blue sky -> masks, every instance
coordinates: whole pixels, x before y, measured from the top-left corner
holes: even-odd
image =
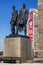
[[[4,40],[5,36],[10,34],[11,33],[10,30],[10,22],[12,10],[12,5],[15,5],[17,10],[20,11],[18,10],[22,8],[22,4],[25,3],[28,10],[31,8],[38,8],[38,0],[0,0],[0,50],[3,50]]]

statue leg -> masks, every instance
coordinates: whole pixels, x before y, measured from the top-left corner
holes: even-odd
[[[15,31],[14,24],[11,24],[11,34],[15,34]]]
[[[18,36],[18,26],[16,26],[16,33]]]
[[[24,32],[26,37],[27,29],[26,24],[25,26],[25,31]]]

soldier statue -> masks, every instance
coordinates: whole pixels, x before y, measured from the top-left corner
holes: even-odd
[[[12,16],[10,24],[11,24],[11,34],[15,34],[15,27],[17,23],[18,13],[18,12],[15,8],[15,6],[12,6],[13,9]]]
[[[28,10],[26,8],[26,4],[23,4],[23,9],[22,7],[19,13],[17,25],[18,30],[17,28],[17,34],[19,29],[19,31],[20,31],[24,30],[26,36],[26,29],[27,31],[26,27],[28,15]]]

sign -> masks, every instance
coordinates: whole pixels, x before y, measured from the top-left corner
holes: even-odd
[[[31,12],[28,16],[28,25],[27,23],[28,27],[28,35],[31,39],[33,36],[33,14]]]
[[[28,30],[27,34],[30,38],[31,39],[32,47],[32,54],[34,54],[34,28],[33,17],[33,13],[30,13],[28,16],[27,28],[27,32]]]

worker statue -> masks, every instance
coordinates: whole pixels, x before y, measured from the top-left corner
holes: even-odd
[[[11,27],[11,34],[16,34],[15,31],[15,27],[17,23],[18,13],[18,12],[15,8],[15,6],[12,6],[13,9],[11,21],[10,23]]]
[[[28,10],[26,8],[26,4],[23,4],[23,8],[20,9],[18,19],[17,26],[18,30],[17,28],[17,34],[19,29],[19,31],[20,31],[24,30],[25,36],[26,34],[26,32],[27,28],[26,30],[27,25],[26,27],[28,16]]]

